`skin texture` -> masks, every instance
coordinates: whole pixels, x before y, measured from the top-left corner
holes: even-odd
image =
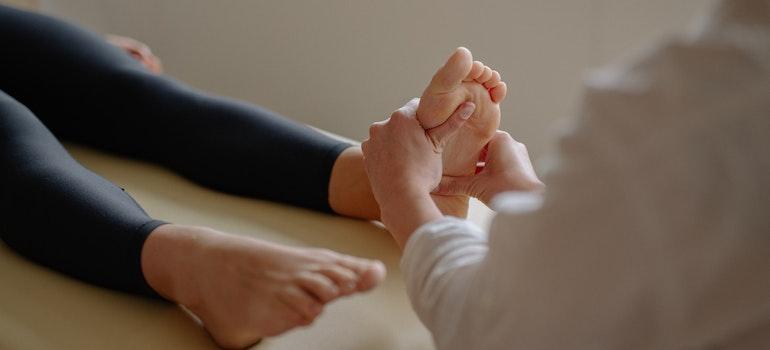
[[[409,104],[395,112],[388,120],[373,124],[370,130],[370,138],[363,143],[364,160],[374,195],[380,205],[383,222],[403,249],[410,236],[419,227],[442,216],[438,208],[431,200],[431,191],[441,195],[473,195],[488,204],[495,195],[501,192],[514,190],[525,191],[542,191],[545,187],[535,174],[525,146],[515,140],[506,132],[495,131],[481,147],[474,161],[474,170],[468,174],[453,176],[446,174],[446,153],[468,129],[468,125],[474,122],[474,116],[479,115],[478,109],[465,123],[454,123],[455,115],[450,117],[442,137],[443,141],[437,145],[431,137],[424,137],[430,132],[421,128],[425,125],[417,114],[425,103],[424,99],[416,110]],[[434,76],[433,82],[440,82],[440,87],[447,80],[452,81],[463,74],[466,70],[457,70],[453,74],[447,66],[464,66],[468,60],[465,54],[462,48],[457,50],[443,68]],[[483,167],[476,173],[476,161],[484,161]],[[451,79],[442,79],[441,74],[451,75]]]
[[[339,254],[327,250],[291,247],[224,233],[207,228],[169,224],[158,227],[147,239],[142,252],[142,266],[145,277],[152,288],[165,297],[186,307],[199,317],[215,341],[224,348],[242,348],[253,344],[263,337],[277,335],[295,327],[309,325],[322,312],[324,305],[338,298],[372,289],[384,279],[385,269],[382,263]]]
[[[442,152],[471,115],[475,105],[469,102],[462,103],[446,122],[435,128],[424,130],[414,115],[419,101],[415,99],[392,114],[388,120],[373,124],[370,128],[370,137],[362,145],[367,173],[371,182],[374,195],[381,208],[381,219],[391,233],[398,244],[403,248],[410,234],[422,224],[444,216],[431,197],[430,192],[440,184],[442,170]]]
[[[544,191],[545,186],[537,176],[532,165],[526,146],[512,138],[507,132],[497,131],[495,135],[485,148],[479,160],[485,165],[477,174],[457,177],[444,175],[440,184],[433,193],[445,195],[466,194],[476,198],[489,205],[494,196],[502,192],[513,191],[538,192]]]
[[[364,168],[364,163],[362,149],[358,146],[353,146],[348,148],[342,152],[335,162],[332,171],[329,184],[329,203],[331,208],[338,214],[350,217],[372,220],[378,220],[380,217],[380,209],[373,195],[370,183]]]
[[[476,110],[453,138],[447,140],[443,152],[443,174],[450,176],[468,176],[474,174],[477,162],[484,147],[494,135],[499,125],[500,115],[499,103],[505,98],[507,89],[499,74],[479,61],[474,62],[470,51],[464,48],[457,48],[445,63],[435,74],[423,93],[416,111],[417,119],[424,129],[434,128],[445,123],[460,104],[467,101],[474,103]],[[342,215],[375,220],[381,218],[380,209],[371,190],[371,186],[364,170],[362,151],[357,147],[351,147],[342,153],[335,164],[329,187],[329,201],[333,210]],[[450,215],[463,218],[467,216],[469,196],[454,191],[431,194],[432,200],[444,215]]]
[[[440,172],[442,147],[437,147],[427,138],[423,136],[424,131],[417,122],[411,108],[402,108],[391,116],[389,120],[374,124],[370,133],[370,137],[363,145],[366,166],[369,173],[374,194],[381,206],[382,220],[402,249],[413,232],[421,226],[442,216],[438,209],[432,202],[429,194],[435,183],[440,183],[438,190],[448,193],[458,193],[478,195],[487,205],[495,195],[505,191],[541,191],[545,188],[534,172],[525,147],[503,132],[498,132],[490,142],[485,153],[486,164],[479,174],[463,177],[442,177]]]

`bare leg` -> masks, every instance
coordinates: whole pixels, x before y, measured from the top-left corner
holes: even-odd
[[[329,184],[329,203],[332,209],[337,213],[342,215],[372,220],[379,219],[380,214],[378,205],[372,193],[369,181],[364,168],[363,157],[360,147],[356,146],[349,148],[342,152],[336,161],[333,168]]]

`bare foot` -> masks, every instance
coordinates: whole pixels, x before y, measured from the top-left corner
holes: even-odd
[[[507,85],[501,81],[500,74],[478,61],[474,62],[470,50],[460,47],[454,51],[445,64],[435,74],[423,93],[416,114],[422,126],[427,129],[440,125],[448,118],[461,103],[472,100],[476,106],[475,111],[463,127],[446,146],[443,153],[444,174],[451,176],[464,176],[474,174],[482,150],[495,134],[500,122],[500,102],[506,97]],[[467,215],[468,198],[464,196],[434,196],[432,196],[443,213],[463,217]]]
[[[253,344],[263,337],[276,335],[299,326],[309,325],[321,312],[324,305],[340,297],[371,289],[384,279],[385,269],[383,263],[348,256],[322,249],[313,249],[284,246],[250,238],[226,234],[207,228],[173,225],[163,225],[154,231],[146,241],[142,255],[142,266],[148,283],[162,295],[185,306],[199,317],[216,342],[225,348],[242,348]]]

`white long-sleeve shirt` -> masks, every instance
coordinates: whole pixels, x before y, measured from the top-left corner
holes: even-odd
[[[561,141],[558,156],[546,180],[548,191],[542,199],[530,194],[506,194],[498,197],[498,213],[488,235],[467,221],[448,217],[421,226],[407,242],[402,262],[409,296],[418,315],[432,333],[438,349],[770,349],[770,0],[728,0],[720,3],[710,18],[702,20],[697,31],[664,43],[636,61],[600,71],[588,80],[581,115]]]

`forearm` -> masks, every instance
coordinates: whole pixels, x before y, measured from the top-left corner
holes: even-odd
[[[469,309],[466,304],[476,302],[469,296],[471,286],[478,287],[476,280],[480,265],[487,253],[488,247],[485,232],[466,220],[448,217],[431,222],[418,228],[407,242],[401,262],[401,268],[406,280],[407,292],[416,313],[426,326],[433,334],[440,349],[442,344],[451,343],[451,338],[458,335],[467,339],[467,332],[458,332],[458,325],[461,320],[468,317],[463,315],[464,310]]]

